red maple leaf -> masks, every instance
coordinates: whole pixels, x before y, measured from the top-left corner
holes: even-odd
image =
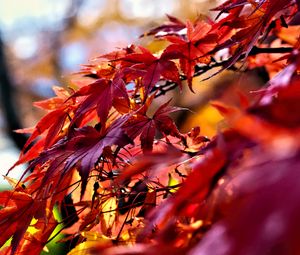
[[[147,49],[140,46],[139,48],[142,53],[132,53],[128,55],[121,59],[123,63],[123,67],[130,67],[130,69],[125,69],[126,74],[131,73],[138,77],[142,77],[143,81],[143,84],[145,88],[145,95],[148,95],[160,79],[162,77],[167,80],[172,81],[176,83],[181,87],[181,82],[178,69],[175,63],[168,58],[163,54],[159,58],[155,56]]]
[[[17,191],[5,191],[0,193],[0,205],[5,207],[0,210],[0,229],[1,233],[0,238],[0,247],[2,247],[7,240],[12,236],[12,254],[16,251],[18,246],[30,223],[33,217],[34,212],[36,212],[38,208],[37,205],[38,205],[37,201],[34,201],[31,195],[25,192]]]
[[[179,36],[180,31],[182,31],[186,27],[184,22],[173,16],[169,15],[167,15],[167,17],[169,21],[165,23],[164,24],[154,28],[142,35],[141,37],[146,36],[153,35],[156,37],[162,37],[162,36],[178,34]]]
[[[48,183],[50,179],[54,177],[60,180],[73,169],[76,167],[82,179],[81,181],[82,185],[81,192],[81,197],[84,194],[90,171],[94,168],[101,155],[106,147],[117,145],[122,147],[133,141],[123,132],[122,127],[128,118],[126,117],[120,118],[111,124],[108,128],[99,130],[100,132],[91,126],[87,126],[77,129],[71,133],[67,139],[62,139],[54,146],[44,152],[30,164],[29,169],[39,165],[47,164],[47,168],[42,181],[42,186]]]
[[[198,63],[206,63],[206,64],[210,62],[210,56],[205,55],[208,53],[216,46],[218,36],[215,32],[211,32],[212,26],[208,23],[201,20],[198,20],[194,26],[189,20],[186,24],[187,32],[186,38],[179,36],[165,36],[165,38],[172,43],[163,51],[162,57],[166,58],[170,58],[179,59],[180,63],[180,67],[183,72],[187,77],[188,84],[189,88],[193,91],[192,86],[192,80],[194,73],[194,66]]]
[[[89,85],[83,87],[72,95],[69,99],[84,97],[81,101],[79,106],[75,112],[72,122],[79,124],[84,116],[85,118],[87,114],[94,110],[96,110],[98,116],[99,116],[101,124],[105,126],[110,110],[113,106],[121,112],[126,112],[129,108],[129,100],[125,84],[121,76],[117,74],[113,80],[100,79],[93,83]]]
[[[141,109],[129,119],[123,127],[128,136],[133,140],[138,136],[140,136],[141,146],[144,152],[152,151],[154,139],[157,130],[165,136],[169,135],[183,139],[183,137],[177,128],[174,122],[168,115],[169,114],[176,111],[180,110],[183,108],[173,107],[169,106],[170,100],[168,102],[160,106],[151,118],[146,115],[145,107]]]
[[[216,28],[228,27],[230,30],[223,30],[227,37],[228,31],[234,32],[234,34],[227,40],[219,44],[213,51],[214,52],[227,48],[232,50],[233,52],[231,57],[219,72],[233,65],[243,56],[243,58],[247,57],[255,44],[257,43],[259,39],[269,32],[269,27],[272,22],[283,17],[285,11],[289,9],[289,13],[288,18],[290,19],[296,12],[296,6],[292,4],[290,0],[271,1],[267,0],[263,0],[256,2],[252,1],[239,0],[235,1],[228,1],[219,7],[213,10],[221,11],[220,14],[224,12],[229,12],[228,16],[222,19],[218,23],[214,24]],[[246,9],[246,11],[242,13],[243,7],[248,4],[251,8]]]

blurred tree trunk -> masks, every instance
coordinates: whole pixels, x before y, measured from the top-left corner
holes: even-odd
[[[7,135],[11,138],[17,147],[21,150],[26,142],[27,138],[24,134],[19,134],[12,131],[14,130],[22,128],[22,125],[16,109],[18,109],[17,103],[13,96],[14,92],[14,88],[5,55],[4,45],[1,34],[0,32],[0,92],[3,115],[5,121],[6,127],[6,131]]]

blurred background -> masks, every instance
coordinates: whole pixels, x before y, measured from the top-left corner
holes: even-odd
[[[77,72],[81,65],[102,54],[113,50],[117,47],[123,47],[131,43],[137,43],[151,48],[151,38],[138,39],[141,34],[166,20],[165,14],[171,14],[183,20],[196,18],[200,13],[207,14],[209,9],[223,1],[214,0],[71,0],[0,0],[0,144],[0,174],[4,175],[17,159],[20,150],[24,144],[26,139],[24,135],[14,133],[12,130],[34,126],[44,113],[40,110],[32,106],[33,102],[53,96],[52,86],[68,86],[72,79],[72,73]],[[178,116],[182,131],[187,131],[191,126],[200,125],[204,134],[209,136],[214,134],[221,117],[208,103],[210,99],[220,99],[233,102],[236,93],[231,93],[237,84],[243,84],[243,89],[250,90],[259,84],[255,75],[234,77],[227,73],[223,73],[216,78],[198,84],[196,79],[194,88],[197,94],[189,92],[182,94],[171,92],[168,98],[173,97],[173,103],[193,109],[191,114],[184,113]],[[18,178],[22,171],[22,166],[12,172],[11,177]],[[0,189],[8,189],[8,184],[0,177]],[[201,76],[198,81],[202,80]]]

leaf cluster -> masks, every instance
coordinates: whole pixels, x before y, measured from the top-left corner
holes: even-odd
[[[298,9],[296,1],[287,0],[269,1],[235,0],[226,2],[212,10],[219,14],[215,20],[202,16],[194,21],[183,22],[175,17],[168,16],[168,22],[144,34],[166,42],[166,47],[159,52],[152,52],[144,47],[134,45],[100,56],[89,64],[83,66],[79,73],[80,79],[67,89],[55,86],[56,97],[34,104],[48,112],[35,127],[17,131],[31,134],[16,165],[28,163],[28,167],[20,181],[7,178],[14,188],[0,193],[0,245],[2,254],[39,254],[51,239],[61,231],[67,235],[63,241],[77,240],[77,245],[69,254],[164,254],[299,254],[299,204],[300,190],[298,185],[300,160],[300,126],[299,33],[289,24],[294,22]],[[211,103],[224,117],[228,125],[213,137],[207,138],[197,126],[187,133],[181,133],[171,115],[175,112],[185,110],[171,105],[172,101],[163,97],[170,89],[182,94],[182,88],[187,85],[193,93],[194,76],[201,76],[210,71],[209,78],[226,69],[239,72],[241,65],[244,71],[263,66],[271,77],[263,89],[256,92],[256,98],[250,102],[242,96],[240,107],[232,106],[217,102]],[[62,208],[72,208],[71,212],[67,210],[62,221],[55,219],[53,210],[56,205]],[[280,41],[280,48],[272,46],[275,40]],[[11,245],[4,246],[11,237]]]

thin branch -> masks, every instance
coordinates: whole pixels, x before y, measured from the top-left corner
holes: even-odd
[[[293,51],[293,47],[288,47],[266,48],[262,48],[254,46],[250,52],[248,56],[254,56],[260,54],[280,54],[289,53]],[[201,75],[212,69],[225,66],[231,61],[231,57],[229,59],[218,62],[212,62],[212,64],[208,65],[197,65],[195,66],[195,70],[194,77],[200,76]],[[178,85],[177,83],[169,81],[165,81],[165,83],[161,85],[156,86],[152,89],[151,93],[157,93],[155,96],[156,98],[166,94],[166,93],[175,89]],[[226,69],[230,70],[237,71],[239,70],[236,66],[232,66]],[[246,56],[245,54],[242,54],[239,59],[238,61],[244,60]],[[181,80],[183,81],[187,79],[184,75],[181,75]]]
[[[293,48],[291,47],[284,47],[266,48],[262,48],[254,46],[251,51],[250,50],[249,56],[251,56],[259,54],[280,54],[289,53],[293,51]]]

